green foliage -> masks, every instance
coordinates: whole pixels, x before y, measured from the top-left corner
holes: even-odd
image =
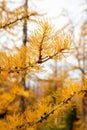
[[[76,120],[77,122],[77,111],[76,113],[77,109],[76,106],[72,106],[72,110],[70,110],[67,114],[65,119],[66,125],[66,126],[65,130],[73,130],[73,125]]]

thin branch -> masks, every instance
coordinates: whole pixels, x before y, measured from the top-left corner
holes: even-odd
[[[63,106],[69,103],[73,98],[76,94],[79,94],[83,92],[83,93],[87,91],[87,90],[81,90],[77,92],[73,92],[68,98],[66,98],[60,103],[51,110],[50,111],[46,113],[46,112],[35,122],[28,122],[25,124],[20,125],[18,126],[14,129],[11,130],[14,130],[21,129],[26,127],[30,127],[35,125],[39,123],[41,123],[45,120],[52,114],[57,110]]]
[[[36,63],[39,63],[40,64],[45,62],[53,58],[60,53],[58,52],[57,51],[54,55],[50,56],[43,60],[40,60]],[[61,52],[61,51],[60,50],[60,52]]]
[[[40,44],[39,49],[39,61],[42,61],[42,46],[44,39],[44,34]]]
[[[35,14],[31,13],[30,15],[21,16],[20,18],[16,18],[15,20],[11,21],[10,22],[0,26],[0,29],[6,29],[4,28],[8,27],[13,24],[17,23],[17,22],[27,18],[28,19],[32,16],[42,16],[42,15],[37,13]],[[31,21],[32,21],[32,20],[31,19]],[[34,21],[35,21],[35,20],[34,19]]]
[[[38,64],[38,65],[43,63],[53,58],[58,55],[58,54],[62,52],[62,51],[61,49],[59,53],[59,51],[54,54],[51,56],[50,56],[43,60],[39,60],[34,63],[34,64],[30,64],[30,62],[27,66],[26,64],[25,67],[21,67],[19,68],[15,66],[14,69],[9,69],[11,70],[3,69],[1,66],[0,69],[0,73],[2,71],[6,71],[10,73],[14,73],[15,72],[20,73],[18,72],[24,71],[30,67],[34,67],[35,64]]]

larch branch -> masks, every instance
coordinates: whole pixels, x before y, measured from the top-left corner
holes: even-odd
[[[51,110],[50,111],[46,113],[46,112],[35,122],[28,122],[25,124],[20,125],[15,128],[14,130],[21,129],[26,127],[30,127],[35,125],[39,123],[41,123],[45,120],[52,114],[57,110],[63,106],[69,103],[73,98],[76,94],[78,94],[82,93],[87,92],[87,90],[82,90],[78,91],[76,93],[76,91],[71,94],[68,98],[66,98],[56,106]],[[12,128],[12,130],[13,130],[13,129]]]

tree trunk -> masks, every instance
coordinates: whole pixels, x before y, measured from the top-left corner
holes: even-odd
[[[23,25],[23,45],[26,46],[27,42],[27,22],[25,18]],[[26,87],[26,71],[25,71],[22,79],[22,83],[25,89]],[[25,0],[25,4],[24,4],[26,15],[28,11],[27,12],[28,4],[28,0]],[[25,63],[26,59],[26,51],[25,53],[25,58],[23,62]]]
[[[23,26],[23,45],[26,46],[27,42],[27,22],[25,18],[24,20],[23,23],[24,21]],[[20,112],[24,112],[26,107],[25,102],[25,97],[21,96],[20,97]],[[22,78],[22,84],[24,87],[25,90],[26,88],[26,72],[25,70]],[[28,0],[25,0],[25,2],[24,6],[26,14],[27,14],[28,2]],[[26,52],[25,50],[25,55],[23,61],[24,66],[26,62]]]

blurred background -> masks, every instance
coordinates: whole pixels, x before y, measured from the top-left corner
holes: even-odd
[[[0,126],[2,130],[6,127],[6,130],[10,130],[11,128],[10,123],[14,122],[16,118],[17,121],[13,127],[14,128],[18,125],[28,121],[28,120],[33,121],[39,118],[44,112],[48,112],[59,103],[66,98],[74,91],[85,89],[87,90],[87,0],[0,0],[0,59],[0,70],[9,69],[6,73],[2,72],[0,74],[0,90],[1,94],[0,105]],[[32,52],[31,49],[33,50],[36,44],[31,45],[31,41],[37,36],[37,31],[34,30],[39,30],[40,33],[42,33],[38,26],[42,21],[47,21],[52,27],[52,31],[53,33],[57,32],[59,36],[68,34],[71,39],[68,38],[66,42],[70,42],[70,48],[68,51],[64,51],[57,57],[51,58],[45,62],[39,65],[35,65],[24,72],[19,72],[20,68],[20,61],[23,65],[29,66],[25,63],[31,59],[30,63],[34,63],[37,58],[37,51]],[[73,102],[72,100],[68,107],[66,104],[65,107],[58,111],[53,115],[48,120],[43,122],[40,126],[38,125],[34,128],[26,128],[26,130],[87,130],[87,94],[85,94],[85,98],[78,98],[83,96],[75,96]],[[26,50],[23,46],[29,49],[28,54],[31,54],[30,59],[26,58]],[[11,61],[14,60],[16,66],[12,66]],[[17,74],[13,75],[11,71],[15,72],[16,70]],[[24,113],[22,118],[19,113]],[[18,122],[21,117],[22,123]],[[6,123],[10,120],[8,127]],[[20,53],[21,56],[16,55]],[[35,33],[33,38],[32,34]],[[24,58],[22,62],[21,61],[22,58]],[[10,54],[12,57],[9,58]],[[8,61],[6,60],[8,56]],[[13,114],[15,116],[12,118]],[[61,38],[64,40],[64,37]],[[62,47],[62,41],[61,44]]]

